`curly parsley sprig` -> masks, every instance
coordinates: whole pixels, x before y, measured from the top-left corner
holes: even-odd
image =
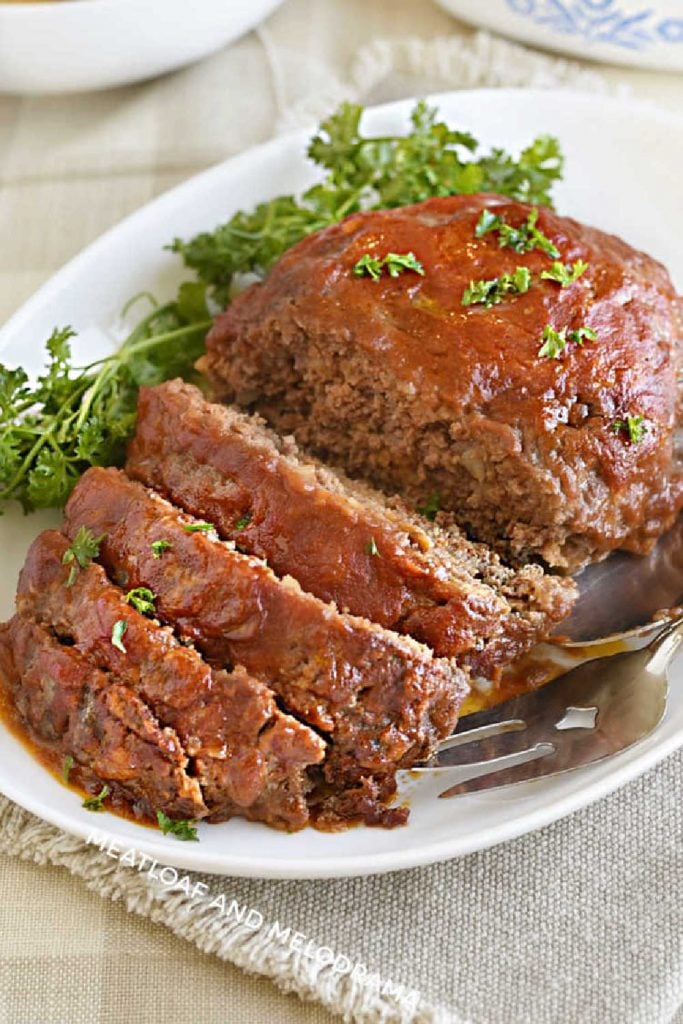
[[[20,501],[25,510],[63,505],[79,477],[90,466],[122,463],[126,441],[134,427],[139,386],[152,385],[177,375],[192,380],[194,363],[203,350],[203,341],[211,323],[205,307],[203,319],[198,319],[197,287],[194,283],[180,292],[177,301],[156,307],[141,320],[117,352],[84,366],[73,366],[71,352],[72,328],[55,329],[46,345],[48,359],[46,369],[32,384],[23,368],[10,369],[0,363],[0,503],[13,499]]]

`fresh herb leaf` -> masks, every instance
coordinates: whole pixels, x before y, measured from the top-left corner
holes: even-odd
[[[405,271],[412,271],[421,276],[426,275],[422,263],[415,256],[414,252],[409,252],[405,254],[389,253],[384,257],[383,264],[386,268],[390,276],[395,278]]]
[[[481,214],[475,227],[475,237],[480,238],[492,231],[497,229],[504,223],[501,217],[495,214],[490,209],[484,209]]]
[[[492,215],[490,210],[483,210],[475,228],[475,237],[480,238],[492,231],[498,232],[498,243],[500,248],[510,248],[519,253],[525,253],[538,249],[556,260],[560,255],[559,251],[552,241],[536,227],[540,210],[535,208],[528,214],[526,222],[518,227],[514,227],[508,224],[503,216]]]
[[[379,550],[374,537],[371,537],[366,546],[365,550],[368,555],[373,556],[379,556]]]
[[[123,638],[128,628],[128,624],[126,620],[119,620],[113,624],[111,642],[113,646],[123,653],[128,653],[123,643]]]
[[[235,530],[243,530],[251,523],[252,519],[252,514],[246,513],[236,521],[235,526]]]
[[[364,136],[361,127],[362,106],[345,103],[322,124],[309,145],[308,156],[327,173],[324,180],[308,189],[300,198],[288,194],[260,204],[250,212],[239,212],[213,232],[202,233],[187,241],[176,239],[171,247],[198,275],[200,280],[214,289],[216,300],[225,303],[234,275],[255,272],[262,275],[290,247],[309,234],[357,211],[405,206],[436,196],[493,191],[530,204],[550,205],[552,184],[562,175],[563,158],[556,139],[541,135],[516,158],[497,148],[482,156],[475,156],[479,144],[469,133],[455,130],[439,119],[437,110],[422,101],[413,109],[409,133],[402,135]]]
[[[543,343],[538,351],[538,356],[553,359],[558,359],[569,341],[582,347],[584,340],[597,340],[597,334],[592,328],[582,327],[570,331],[565,327],[558,331],[550,325],[546,325],[543,331],[542,339]]]
[[[405,254],[390,253],[380,258],[367,253],[362,256],[353,267],[352,273],[356,276],[369,276],[375,281],[379,280],[382,272],[385,268],[391,277],[396,278],[406,270],[413,271],[422,276],[426,273],[421,262],[417,260],[414,253],[410,252]]]
[[[568,331],[567,336],[567,340],[576,344],[582,347],[584,340],[594,341],[597,340],[597,334],[593,329],[586,327],[581,327],[577,329]]]
[[[69,587],[73,585],[80,569],[85,569],[99,553],[100,546],[106,534],[97,537],[85,526],[81,525],[75,535],[70,546],[65,551],[62,558],[62,564],[71,566],[66,585]]]
[[[549,270],[543,270],[540,275],[541,278],[554,281],[565,287],[575,282],[588,268],[588,264],[579,258],[573,265],[569,264],[564,264],[558,260],[554,261]]]
[[[180,840],[185,841],[198,841],[197,829],[194,822],[186,820],[174,820],[169,817],[162,811],[158,810],[156,815],[159,826],[163,834],[171,834]]]
[[[416,512],[429,520],[434,521],[440,509],[440,495],[438,492],[434,492],[427,500],[423,506],[417,507]]]
[[[62,777],[65,782],[68,783],[70,774],[74,764],[74,760],[73,756],[69,754],[65,756],[63,763],[62,770]]]
[[[201,521],[199,522],[182,524],[183,530],[188,533],[203,532],[207,533],[215,530],[215,526],[211,523]]]
[[[203,350],[203,341],[211,322],[209,318],[194,322],[185,319],[197,310],[187,300],[156,307],[140,321],[117,352],[86,366],[72,366],[70,340],[74,336],[71,328],[55,329],[46,344],[48,366],[32,385],[23,369],[0,366],[0,501],[19,500],[26,511],[41,507],[63,506],[80,475],[92,465],[122,464],[125,458],[125,444],[134,427],[139,385],[153,385],[178,375],[188,380],[196,379],[193,365]]]
[[[105,784],[97,795],[86,799],[83,801],[82,806],[87,810],[95,812],[100,812],[104,810],[103,803],[110,791],[109,786]]]
[[[151,547],[154,558],[160,558],[164,551],[172,548],[172,544],[166,540],[161,539],[152,542]]]
[[[616,419],[611,426],[613,433],[619,433],[623,432],[627,433],[631,443],[638,443],[643,440],[644,436],[647,431],[647,424],[643,415],[628,415],[623,419]]]
[[[176,300],[177,306],[177,312],[180,319],[187,323],[209,320],[211,315],[207,303],[207,285],[198,281],[188,281],[181,284],[178,291]]]
[[[563,328],[559,331],[555,330],[551,325],[546,325],[543,330],[542,339],[543,343],[538,351],[538,356],[557,360],[566,346],[567,340],[566,334],[568,329]]]
[[[156,611],[155,606],[156,595],[147,587],[138,587],[129,591],[125,596],[125,601],[130,604],[139,612],[143,614],[152,614]]]
[[[375,281],[379,281],[381,275],[382,261],[380,257],[373,256],[366,252],[356,263],[353,268],[352,272],[354,276],[369,276]]]
[[[460,303],[464,306],[483,304],[487,309],[499,303],[508,295],[518,295],[526,293],[531,285],[531,274],[526,267],[518,266],[513,274],[504,274],[492,279],[476,281],[471,281],[469,287],[465,289]]]

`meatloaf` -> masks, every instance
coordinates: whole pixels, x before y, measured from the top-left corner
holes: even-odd
[[[208,403],[197,388],[178,380],[140,391],[136,433],[128,449],[127,472],[187,511],[212,522],[221,536],[237,543],[239,549],[266,559],[278,576],[292,575],[305,590],[345,611],[412,636],[432,647],[437,655],[463,657],[478,675],[489,675],[547,633],[569,609],[576,589],[570,581],[545,575],[539,566],[527,566],[516,572],[506,568],[488,547],[471,544],[455,525],[445,530],[412,512],[397,499],[392,502],[299,452],[292,438],[281,439],[257,417],[246,416],[237,409]]]
[[[164,499],[118,470],[90,469],[76,485],[66,509],[65,531],[73,538],[81,525],[104,537],[98,558],[113,580],[122,588],[149,587],[155,595],[155,613],[161,621],[172,625],[179,638],[194,643],[211,662],[220,666],[240,664],[274,689],[286,710],[322,732],[329,740],[329,750],[323,766],[324,818],[333,823],[339,806],[347,818],[357,797],[357,813],[370,821],[387,821],[386,814],[405,818],[405,811],[385,812],[380,805],[392,789],[396,770],[429,756],[438,741],[453,730],[459,707],[468,689],[467,674],[452,660],[435,658],[427,647],[360,618],[347,615],[307,593],[290,577],[278,578],[263,561],[239,552],[210,531],[210,525],[182,513]],[[160,556],[152,547],[159,540],[167,546]]]
[[[28,736],[61,765],[68,754],[75,761],[69,777],[94,793],[106,782],[113,806],[130,806],[138,816],[153,818],[158,809],[175,819],[202,818],[207,812],[198,782],[187,774],[188,761],[175,732],[167,727],[161,727],[147,705],[117,676],[95,668],[76,647],[62,645],[50,630],[21,614],[0,627],[0,659],[2,682]]]
[[[17,596],[17,609],[73,645],[100,669],[117,675],[139,699],[147,704],[160,723],[176,732],[178,745],[191,760],[193,774],[200,786],[210,820],[221,820],[238,815],[292,831],[308,823],[307,795],[313,784],[306,767],[323,761],[325,743],[312,729],[280,711],[269,688],[239,666],[231,672],[210,669],[197,652],[180,644],[171,631],[135,609],[95,562],[82,569],[68,587],[69,568],[62,561],[69,542],[61,533],[46,530],[34,541],[21,574]],[[124,651],[111,644],[114,627],[119,620],[126,623]]]
[[[246,289],[215,322],[202,363],[217,395],[260,411],[283,432],[293,431],[301,443],[390,492],[399,492],[417,505],[437,491],[442,504],[472,535],[518,559],[537,557],[568,571],[618,548],[644,553],[673,521],[682,503],[681,468],[673,442],[678,413],[677,375],[681,360],[681,303],[663,266],[620,239],[552,212],[497,196],[483,194],[430,199],[412,207],[356,214],[299,242],[282,257],[263,282]],[[414,254],[424,270],[358,276],[354,270],[365,255],[381,259],[390,253]],[[583,260],[588,267],[566,282],[540,276],[552,272],[554,258],[564,265],[569,279]],[[519,266],[531,276],[519,288],[512,279]]]

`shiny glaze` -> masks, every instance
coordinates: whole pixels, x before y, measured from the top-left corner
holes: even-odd
[[[590,265],[571,287],[537,279],[552,260],[540,250],[520,254],[499,246],[495,232],[475,238],[475,226],[484,207],[504,216],[515,227],[523,224],[532,207],[493,195],[438,197],[413,207],[351,215],[339,224],[310,236],[283,256],[263,282],[242,293],[218,320],[208,339],[205,365],[219,391],[249,399],[249,388],[262,386],[256,405],[309,440],[303,421],[305,402],[317,402],[305,381],[307,346],[338,359],[343,377],[345,355],[363,352],[368,371],[345,382],[356,397],[362,388],[372,392],[367,408],[385,402],[382,413],[396,435],[402,422],[439,433],[463,457],[449,491],[449,480],[433,466],[447,506],[489,541],[495,534],[467,504],[486,510],[486,495],[480,494],[468,474],[467,460],[484,461],[487,474],[500,464],[502,480],[515,476],[519,492],[531,497],[514,510],[535,530],[551,524],[591,540],[585,548],[569,551],[569,565],[582,564],[594,546],[601,553],[621,545],[643,552],[672,520],[683,498],[681,467],[674,461],[672,438],[677,412],[676,370],[681,336],[680,305],[665,268],[617,238],[542,208],[537,225],[559,248],[562,262],[584,259]],[[297,367],[302,359],[300,394],[292,383],[291,406],[279,412],[277,392],[268,392],[267,369],[251,354],[258,347],[259,331],[280,333]],[[461,305],[462,294],[471,281],[512,273],[519,264],[531,270],[533,285],[526,293],[491,308]],[[424,277],[407,271],[398,277],[359,278],[351,272],[364,253],[411,252],[424,264]],[[378,469],[383,485],[409,490],[416,471],[406,451],[389,448],[368,465],[368,476]],[[546,324],[558,329],[588,326],[598,333],[581,347],[570,342],[559,360],[537,356]],[[632,444],[611,425],[628,414],[645,416],[648,432],[638,444]],[[543,546],[536,535],[524,538],[554,564],[563,565],[563,555],[553,551],[554,539]],[[362,471],[359,443],[333,453]],[[393,396],[377,394],[377,380],[397,380]],[[368,443],[379,445],[379,417]],[[331,414],[321,403],[319,419]],[[240,396],[241,378],[247,387],[247,396]]]

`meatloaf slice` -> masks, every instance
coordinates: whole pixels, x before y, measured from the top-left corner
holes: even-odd
[[[146,704],[117,676],[97,669],[75,647],[62,645],[51,631],[28,618],[18,615],[0,627],[0,645],[3,649],[4,682],[19,720],[33,742],[47,753],[54,764],[69,755],[74,759],[73,778],[95,793],[105,783],[110,789],[108,803],[131,806],[136,816],[154,818],[158,809],[175,819],[197,819],[208,813],[197,780],[187,774],[188,761],[176,733],[167,727],[162,728]]]
[[[300,453],[292,438],[280,439],[257,417],[249,417],[235,409],[206,402],[198,389],[177,379],[140,392],[136,433],[128,449],[127,472],[187,511],[211,521],[222,536],[236,542],[240,549],[266,559],[277,575],[293,575],[304,589],[340,608],[426,642],[440,656],[469,655],[480,675],[527,649],[570,609],[575,590],[572,582],[546,576],[538,565],[512,572],[486,546],[470,544],[456,525],[444,530],[411,512],[397,499],[393,503]]]
[[[548,564],[571,570],[618,547],[644,553],[673,521],[683,501],[681,465],[673,441],[678,412],[677,374],[681,364],[681,304],[664,267],[616,237],[540,208],[534,229],[544,234],[571,272],[580,259],[589,265],[572,284],[540,277],[553,267],[548,244],[528,250],[531,206],[494,195],[466,195],[434,199],[406,208],[356,214],[299,242],[280,259],[265,280],[242,292],[218,319],[207,340],[207,354],[200,365],[208,373],[217,395],[258,409],[283,432],[293,431],[303,445],[419,505],[433,492],[471,534],[519,559],[540,555]],[[462,303],[467,288],[507,276],[521,266],[531,274],[531,286],[523,294],[497,293],[498,304]],[[381,257],[388,253],[415,253],[425,272],[359,277],[352,271],[364,254]],[[476,231],[484,210],[504,220],[513,235]],[[555,356],[539,354],[547,327],[557,332]],[[595,338],[572,334],[584,327],[595,332]]]
[[[208,526],[180,512],[161,497],[116,470],[90,469],[75,487],[66,509],[66,532],[72,537],[81,525],[104,537],[99,559],[121,587],[147,586],[155,593],[158,618],[173,625],[179,636],[195,643],[209,659],[222,665],[239,663],[269,684],[289,711],[330,736],[331,747],[323,768],[326,782],[337,790],[364,785],[363,779],[376,774],[392,777],[395,770],[429,756],[438,740],[452,732],[459,707],[468,689],[466,673],[451,660],[435,659],[428,648],[360,618],[345,615],[303,591],[291,577],[279,579],[263,561],[240,553],[205,530]],[[169,545],[159,558],[151,546],[158,540]]]
[[[178,643],[170,630],[145,617],[127,602],[122,591],[110,583],[102,567],[94,563],[81,570],[68,587],[69,568],[62,563],[69,542],[61,533],[46,530],[33,542],[20,577],[16,608],[70,641],[98,667],[121,678],[139,698],[147,703],[161,723],[174,729],[192,762],[211,820],[221,820],[238,815],[292,831],[308,823],[307,795],[312,785],[306,768],[323,760],[325,749],[324,741],[308,727],[278,709],[272,691],[239,666],[230,673],[210,669],[197,652]],[[125,621],[124,653],[112,644],[114,624]]]

